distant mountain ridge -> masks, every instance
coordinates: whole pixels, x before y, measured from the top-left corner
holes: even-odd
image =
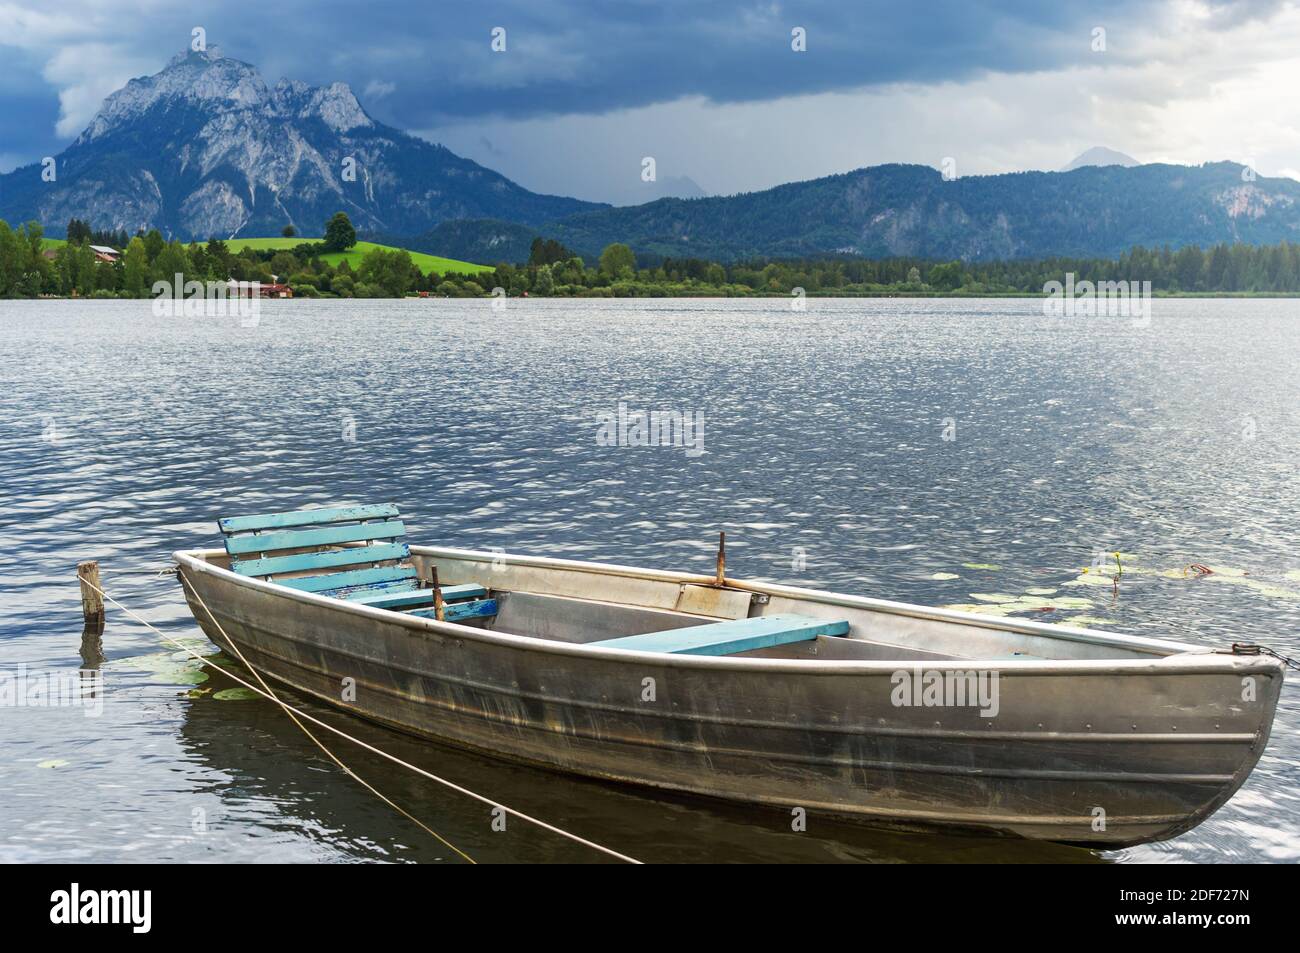
[[[530,192],[503,176],[438,146],[373,120],[344,83],[315,87],[286,79],[269,87],[253,66],[210,50],[181,53],[156,75],[133,80],[110,96],[80,137],[57,158],[57,180],[45,183],[38,164],[0,176],[0,217],[12,222],[36,219],[58,230],[73,216],[91,222],[97,228],[128,230],[155,227],[181,239],[274,235],[292,223],[302,234],[316,234],[334,211],[346,210],[359,230],[415,234],[451,219],[487,217],[537,224],[602,205]]]
[[[664,199],[641,206],[587,211],[544,226],[542,232],[589,256],[611,241],[626,242],[643,255],[733,260],[751,257],[810,257],[846,255],[876,258],[901,256],[972,261],[1057,256],[1112,257],[1136,245],[1152,247],[1241,241],[1258,245],[1300,239],[1300,181],[1258,177],[1237,163],[1221,162],[1194,167],[1152,164],[1132,167],[1088,165],[1067,173],[1025,172],[945,180],[936,169],[917,165],[883,165],[741,195],[684,200]]]

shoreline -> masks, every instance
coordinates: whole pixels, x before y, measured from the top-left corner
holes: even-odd
[[[899,292],[879,291],[805,294],[804,299],[972,299],[1052,299],[1058,296],[1037,292],[937,292],[915,291]],[[585,300],[656,300],[660,299],[693,300],[794,300],[793,294],[775,292],[750,294],[680,293],[657,295],[548,295],[506,296],[508,301]],[[1202,292],[1152,291],[1151,298],[1157,299],[1300,299],[1300,292]],[[399,297],[361,298],[322,294],[295,298],[269,297],[257,299],[263,301],[310,301],[495,300],[494,295],[406,295]],[[35,297],[18,297],[0,298],[0,303],[12,301],[154,301],[155,297],[83,296],[40,295]]]

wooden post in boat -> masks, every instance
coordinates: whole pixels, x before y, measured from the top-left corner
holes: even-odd
[[[435,617],[437,621],[445,621],[444,616],[444,605],[438,575],[437,566],[431,567],[434,601]]]
[[[92,560],[80,562],[77,567],[77,571],[80,587],[83,615],[86,625],[91,626],[102,627],[105,613],[102,595],[98,590],[101,586],[100,573],[97,561]]]
[[[719,588],[725,587],[725,532],[720,532],[719,537],[719,544],[717,557],[715,586]]]

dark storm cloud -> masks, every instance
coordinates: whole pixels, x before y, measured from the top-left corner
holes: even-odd
[[[1053,70],[1088,58],[1090,29],[1106,26],[1112,55],[1122,59],[1124,31],[1144,29],[1154,0],[1104,0],[1086,5],[1039,2],[823,2],[784,3],[669,0],[593,3],[580,0],[486,0],[480,3],[359,3],[231,0],[133,12],[129,4],[112,7],[69,0],[53,9],[31,13],[0,42],[8,67],[0,79],[0,155],[38,156],[52,147],[57,81],[42,82],[41,64],[75,44],[85,44],[88,56],[122,59],[156,61],[158,68],[188,43],[192,26],[203,25],[210,43],[259,67],[270,82],[284,75],[314,83],[347,81],[377,117],[407,128],[432,128],[444,122],[489,114],[514,118],[569,113],[595,113],[695,96],[723,104],[905,81],[927,84],[967,79],[989,71]],[[1249,3],[1247,9],[1221,5],[1221,17],[1265,15],[1267,3]],[[505,27],[507,51],[496,54],[489,48],[493,27]],[[807,53],[791,52],[791,29],[807,30]],[[83,120],[75,109],[65,123]]]
[[[398,86],[385,106],[411,126],[428,127],[442,118],[494,113],[515,118],[558,113],[601,112],[697,95],[722,104],[904,81],[923,83],[960,80],[985,72],[1053,69],[1089,58],[1090,29],[1100,24],[1111,32],[1112,50],[1121,56],[1123,31],[1138,27],[1153,4],[1139,0],[1114,0],[1089,5],[958,0],[917,3],[895,2],[649,2],[584,3],[571,0],[542,0],[524,3],[485,3],[451,9],[389,7],[350,28],[346,44],[337,40],[338,21],[330,16],[307,18],[297,45],[330,50],[330,64],[358,88],[377,78]],[[490,51],[490,30],[506,28],[507,52]],[[807,30],[807,53],[791,51],[791,29]]]

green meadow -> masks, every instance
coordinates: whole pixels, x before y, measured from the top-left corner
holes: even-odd
[[[493,266],[481,265],[407,250],[415,264],[425,275],[435,271],[438,275],[454,274],[471,275],[493,271]],[[290,238],[277,237],[273,238],[250,238],[225,240],[230,251],[236,254],[243,249],[266,250],[291,249],[300,244],[320,240],[300,237]],[[389,251],[400,250],[394,247],[360,240],[354,247],[345,252],[328,253],[321,256],[322,260],[336,267],[344,259],[355,270],[366,253],[375,248]],[[64,239],[43,238],[44,247],[52,249],[66,245]]]
[[[441,275],[452,273],[471,275],[494,270],[491,266],[481,265],[407,250],[415,265],[424,273],[436,272]],[[250,247],[257,251],[268,250],[292,249],[299,244],[321,240],[305,237],[274,237],[270,238],[239,238],[226,240],[225,244],[233,254]],[[401,250],[390,246],[360,241],[348,251],[323,254],[321,259],[335,267],[345,259],[355,271],[366,253],[374,248],[390,251]]]

